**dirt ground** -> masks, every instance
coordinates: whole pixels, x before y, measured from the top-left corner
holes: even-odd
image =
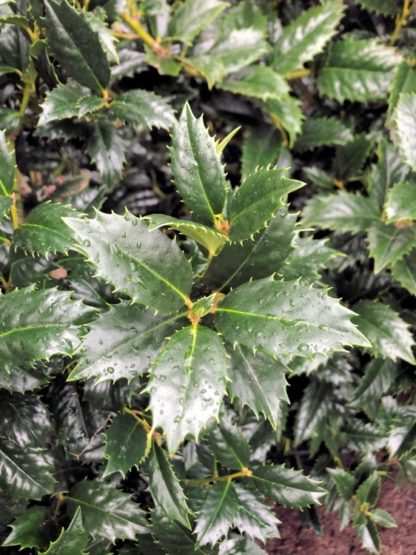
[[[362,548],[353,530],[349,527],[340,532],[338,517],[334,514],[326,514],[324,509],[320,510],[323,527],[322,536],[318,536],[313,530],[305,528],[296,511],[278,508],[275,512],[282,523],[279,527],[281,539],[269,541],[266,548],[269,555],[364,555],[368,554]],[[381,493],[379,507],[389,511],[394,517],[399,527],[391,529],[381,529],[382,555],[416,555],[416,486],[407,484],[398,488],[391,481],[384,483]]]

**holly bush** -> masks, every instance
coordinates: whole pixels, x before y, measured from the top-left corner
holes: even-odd
[[[279,537],[275,505],[299,509],[306,524],[320,530],[318,504],[339,514],[341,528],[352,524],[368,552],[380,552],[379,527],[396,527],[393,516],[376,506],[383,478],[412,479],[416,476],[413,333],[416,289],[416,130],[415,9],[408,0],[302,2],[262,0],[224,1],[4,0],[0,2],[0,273],[0,476],[1,532],[4,553],[87,554],[262,554],[268,539]]]

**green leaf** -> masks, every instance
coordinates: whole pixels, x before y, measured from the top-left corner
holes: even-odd
[[[405,256],[396,262],[392,269],[392,274],[395,280],[396,280],[413,295],[416,296],[416,250],[412,250],[409,254]]]
[[[83,528],[80,508],[78,507],[67,529],[62,529],[62,530],[58,538],[50,544],[49,548],[44,552],[44,555],[73,555],[76,553],[82,555],[87,555],[85,550],[88,539],[88,534]]]
[[[216,0],[208,0],[201,2],[198,0],[187,0],[178,4],[169,22],[168,31],[169,35],[184,43],[191,44],[193,39],[203,30],[211,24],[223,11],[228,6],[227,2]]]
[[[81,84],[95,91],[100,92],[107,86],[110,78],[110,68],[104,51],[101,45],[98,33],[93,30],[84,11],[78,12],[65,0],[58,2],[54,0],[45,0],[45,16],[44,23],[48,44],[56,58],[69,75]]]
[[[401,93],[413,93],[416,89],[416,72],[405,60],[399,64],[394,75],[388,100],[387,121],[391,119],[397,106]]]
[[[389,222],[404,220],[416,220],[416,184],[407,182],[398,182],[389,190],[385,207],[386,214]]]
[[[96,165],[98,170],[103,176],[106,186],[113,187],[121,177],[122,172],[125,161],[125,151],[123,142],[115,127],[107,121],[100,121],[94,125],[92,133],[88,139],[86,147],[88,153],[92,160]]]
[[[386,16],[392,17],[398,14],[399,10],[399,7],[396,0],[355,0],[358,4],[367,10],[373,12]]]
[[[259,349],[272,356],[295,355],[307,357],[317,353],[324,354],[333,351],[342,351],[345,344],[368,346],[368,342],[349,320],[355,314],[342,306],[324,290],[316,289],[297,281],[276,281],[271,277],[242,285],[227,295],[216,310],[216,322],[219,330],[231,344],[240,343],[252,349]]]
[[[300,151],[310,150],[321,146],[330,145],[345,145],[353,137],[350,129],[339,120],[335,118],[319,117],[315,117],[313,118],[308,118],[303,124],[302,129],[302,133],[296,143],[296,149]]]
[[[92,30],[98,34],[99,40],[109,62],[113,62],[118,63],[119,59],[116,47],[118,39],[114,37],[111,27],[107,22],[108,14],[104,7],[99,7],[92,11],[84,11]]]
[[[376,504],[379,497],[381,485],[381,481],[379,476],[375,471],[359,486],[356,492],[357,498],[363,503],[367,503],[371,505]]]
[[[237,189],[233,198],[231,208],[229,238],[233,241],[242,241],[251,237],[256,233],[267,226],[269,222],[283,205],[288,194],[304,186],[302,182],[286,178],[284,170],[263,168],[259,168],[254,173],[249,175]]]
[[[123,378],[130,380],[145,373],[162,346],[166,337],[173,332],[179,323],[180,315],[168,319],[154,315],[153,311],[147,310],[142,307],[124,302],[115,305],[111,305],[108,311],[101,315],[89,325],[89,331],[83,338],[83,343],[79,353],[79,362],[69,375],[68,381],[83,379],[96,378],[96,384],[109,379],[115,381]]]
[[[397,129],[399,147],[403,157],[407,164],[416,172],[416,140],[415,136],[416,122],[416,94],[400,93],[395,114],[395,122]]]
[[[111,104],[111,109],[115,116],[128,123],[139,124],[147,128],[158,127],[168,129],[172,126],[175,121],[174,112],[168,103],[161,97],[151,92],[144,90],[132,90],[118,96]]]
[[[372,346],[371,349],[377,356],[394,360],[400,358],[412,364],[416,363],[412,350],[414,345],[414,341],[408,325],[405,321],[400,318],[399,314],[386,305],[378,301],[363,300],[354,306],[354,311],[359,314],[355,319],[360,330],[369,340]]]
[[[246,241],[242,243],[227,243],[219,253],[211,261],[203,278],[204,282],[215,285],[218,290],[222,290],[226,287],[239,285],[251,279],[257,279],[267,277],[279,269],[288,256],[292,249],[292,240],[294,236],[294,227],[296,220],[296,215],[288,214],[286,208],[281,208],[269,224],[267,228],[256,234],[253,241]]]
[[[0,77],[11,73],[15,73],[20,74],[20,71],[16,68],[9,66],[4,65],[0,65]]]
[[[267,552],[262,549],[258,544],[251,540],[243,536],[234,536],[233,538],[227,539],[220,544],[219,549],[219,555],[267,555]]]
[[[284,149],[276,130],[271,128],[256,128],[251,132],[245,135],[245,139],[243,144],[242,157],[242,165],[241,172],[243,181],[249,174],[254,172],[257,167],[264,167],[271,166],[286,167],[290,164],[285,161],[291,159],[288,150]],[[282,164],[279,164],[280,160],[282,160]]]
[[[1,224],[2,220],[9,217],[9,213],[11,205],[12,205],[12,201],[10,197],[0,196],[0,222]],[[0,183],[0,189],[1,187],[1,181]]]
[[[42,506],[34,506],[26,509],[24,513],[16,518],[10,526],[12,530],[3,543],[2,547],[20,546],[20,549],[36,547],[41,547],[46,544],[50,531],[46,521],[47,519],[47,508]]]
[[[297,471],[282,465],[269,465],[258,467],[253,471],[253,475],[250,479],[259,492],[283,506],[297,508],[301,508],[318,503],[320,499],[326,492],[317,481],[310,478]]]
[[[218,482],[209,488],[208,493],[203,502],[199,515],[196,528],[194,532],[197,534],[198,545],[205,545],[209,544],[214,545],[219,539],[227,534],[229,528],[233,525],[234,519],[237,515],[239,503],[232,481],[228,480],[223,482]]]
[[[377,162],[373,164],[367,176],[367,187],[369,195],[372,200],[378,207],[381,211],[384,206],[388,191],[395,183],[405,181],[409,173],[409,169],[407,165],[401,161],[397,147],[383,138],[380,142],[377,149],[377,154],[378,158]]]
[[[240,70],[256,61],[260,58],[267,52],[269,48],[265,40],[263,31],[250,27],[237,29],[235,28],[229,30],[226,34],[220,35],[218,40],[211,49],[203,53],[185,60],[187,64],[199,71],[206,80],[210,88],[216,83],[221,81],[229,74]]]
[[[137,503],[133,502],[128,495],[108,484],[86,480],[77,483],[67,498],[81,508],[82,519],[84,527],[90,535],[104,537],[114,543],[116,539],[125,539],[134,540],[137,534],[145,534],[147,530],[147,521],[144,513]]]
[[[53,121],[76,117],[82,117],[88,114],[96,111],[104,107],[104,103],[103,99],[97,96],[92,96],[89,90],[75,83],[60,84],[49,92],[47,94],[45,100],[42,105],[42,111],[38,123],[39,126],[45,125]]]
[[[282,401],[288,404],[289,400],[286,392],[287,382],[284,374],[289,370],[284,364],[261,353],[254,355],[249,351],[237,345],[234,350],[230,350],[232,364],[229,373],[231,381],[228,387],[232,399],[237,397],[254,412],[257,417],[261,414],[268,419],[273,428],[277,427],[280,417]]]
[[[91,310],[79,301],[72,301],[70,292],[58,291],[54,289],[38,290],[29,287],[0,296],[0,367],[2,371],[10,372],[17,365],[21,365],[35,361],[49,359],[52,355],[59,354],[71,355],[76,349],[80,343],[79,339],[82,329],[79,325],[85,317]]]
[[[149,231],[166,226],[172,229],[176,230],[204,246],[208,252],[210,256],[215,256],[224,244],[229,241],[228,237],[215,229],[211,228],[199,223],[185,220],[181,220],[173,217],[162,214],[153,214],[146,218],[150,220]]]
[[[385,528],[394,528],[398,526],[394,518],[386,511],[377,508],[372,510],[369,515],[370,520],[376,524]]]
[[[412,226],[401,228],[394,225],[395,224],[386,225],[381,222],[374,222],[368,231],[368,239],[370,256],[374,259],[374,272],[379,273],[390,265],[395,264],[413,249],[416,245],[416,231]]]
[[[324,195],[319,195],[312,198],[307,204],[302,215],[304,225],[314,225],[326,229],[345,231],[349,231],[353,233],[358,233],[367,229],[379,221],[380,215],[376,207],[371,200],[359,193],[354,194],[341,191],[341,192]]]
[[[163,449],[153,444],[148,468],[149,474],[149,490],[157,506],[163,507],[163,509],[169,518],[177,521],[187,528],[191,529],[191,525],[188,518],[189,509],[187,505],[185,495],[181,486]]]
[[[248,465],[251,453],[249,444],[241,432],[236,426],[225,420],[223,420],[218,428],[211,432],[208,438],[208,442],[215,456],[221,464],[231,469],[240,470]]]
[[[79,238],[79,249],[97,269],[97,275],[115,286],[116,290],[130,296],[134,302],[146,305],[165,313],[174,312],[187,302],[192,282],[192,270],[184,255],[177,245],[158,230],[150,231],[145,223],[127,212],[123,216],[98,212],[95,219],[80,219],[66,218],[65,222],[73,229]]]
[[[212,330],[204,326],[197,325],[184,328],[173,335],[165,348],[157,358],[152,370],[148,388],[153,419],[153,428],[161,428],[165,431],[169,452],[175,452],[181,442],[186,436],[191,435],[198,439],[200,432],[212,418],[217,418],[225,391],[227,375],[227,356],[220,337]]]
[[[62,217],[76,217],[81,214],[69,206],[47,202],[35,207],[27,216],[24,221],[14,233],[13,238],[13,245],[26,253],[41,255],[45,255],[58,252],[67,253],[73,243],[73,237],[71,231],[63,224]]]
[[[329,261],[334,258],[343,254],[327,246],[327,239],[317,240],[310,237],[301,237],[297,236],[292,244],[294,248],[290,253],[287,258],[284,265],[279,269],[278,273],[286,279],[295,279],[300,277],[313,283],[320,279],[321,270],[326,267]]]
[[[302,67],[304,63],[313,59],[315,55],[321,52],[326,44],[336,32],[336,28],[343,15],[344,9],[342,2],[325,2],[320,6],[314,7],[302,12],[300,16],[283,29],[283,31],[274,46],[274,54],[273,65],[280,73],[285,74],[295,69]]]
[[[334,164],[334,171],[337,178],[346,181],[357,179],[370,152],[372,146],[371,142],[365,134],[358,134],[344,145],[337,148]]]
[[[328,468],[327,470],[331,479],[334,483],[338,493],[343,500],[349,501],[353,495],[356,480],[354,476],[350,473],[343,469],[339,468]]]
[[[172,137],[171,164],[176,187],[188,207],[203,223],[212,224],[215,215],[221,213],[224,207],[226,192],[226,185],[224,169],[217,153],[214,140],[209,134],[203,123],[202,118],[196,119],[187,103],[182,112],[178,123],[174,125]]]
[[[236,74],[221,83],[218,87],[236,94],[258,98],[264,101],[270,99],[279,98],[289,93],[289,86],[286,80],[280,74],[276,72],[270,67],[258,65],[252,66],[246,70],[241,75]]]
[[[44,449],[36,447],[21,446],[9,439],[0,437],[0,484],[4,492],[8,493],[17,499],[33,499],[40,500],[45,494],[49,494],[53,492],[55,485],[55,481],[52,476],[53,469],[51,457]]]
[[[292,96],[288,95],[277,99],[269,99],[265,104],[265,109],[275,121],[276,126],[280,128],[282,126],[289,136],[288,145],[290,149],[294,144],[297,137],[300,133],[304,116],[301,108],[301,104],[299,100]]]
[[[380,554],[381,543],[380,538],[377,529],[374,523],[368,520],[367,520],[366,524],[356,527],[357,534],[361,541],[363,548],[369,552],[375,554]]]
[[[211,553],[195,545],[195,536],[191,535],[189,531],[177,522],[170,520],[162,508],[156,508],[152,513],[151,519],[152,521],[152,533],[162,547],[163,551],[172,555],[210,555]],[[144,551],[147,555],[148,552]]]
[[[132,415],[126,414],[118,414],[112,421],[105,433],[105,440],[106,444],[105,457],[108,461],[104,472],[103,477],[109,476],[115,472],[120,472],[125,477],[128,471],[134,466],[138,466],[142,461],[146,455],[147,439],[147,434],[143,428]]]
[[[0,195],[5,196],[9,196],[13,190],[15,175],[15,152],[9,146],[7,142],[6,136],[4,131],[0,131]]]
[[[319,74],[317,83],[320,94],[325,95],[342,103],[346,100],[361,102],[369,102],[384,99],[389,91],[393,75],[393,69],[401,62],[401,56],[391,47],[383,45],[372,39],[359,39],[348,37],[332,44],[325,59],[324,64]]]
[[[317,435],[319,427],[326,419],[331,408],[329,397],[332,389],[330,384],[316,380],[312,380],[306,387],[299,407],[297,412],[294,432],[295,434],[295,445],[298,445],[305,441],[310,439]]]
[[[371,414],[372,410],[374,415],[379,410],[379,400],[385,395],[395,379],[397,374],[395,366],[388,361],[377,359],[373,359],[368,365],[359,385],[355,391],[352,398],[352,402],[358,401],[359,405],[367,414]]]

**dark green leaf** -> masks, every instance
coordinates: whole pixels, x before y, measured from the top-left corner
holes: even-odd
[[[157,358],[152,371],[148,388],[154,428],[160,427],[165,431],[169,452],[175,452],[181,442],[188,434],[198,439],[200,433],[209,420],[217,417],[225,391],[227,374],[227,356],[220,337],[212,330],[204,326],[197,325],[184,328],[173,335],[165,348]]]
[[[177,521],[187,528],[191,528],[188,515],[189,511],[184,492],[163,449],[153,443],[149,465],[149,489],[155,502],[155,504],[163,508],[169,518]]]
[[[356,320],[358,327],[363,334],[368,338],[372,345],[371,350],[378,356],[395,360],[399,358],[407,361],[412,364],[416,363],[412,350],[414,345],[414,341],[408,325],[398,314],[388,306],[378,301],[364,300],[353,306],[354,311],[358,313]]]
[[[90,309],[78,301],[71,300],[71,293],[49,289],[36,291],[32,288],[24,288],[0,297],[0,347],[1,361],[0,366],[3,371],[10,372],[15,366],[39,360],[49,359],[53,354],[72,354],[80,343],[79,339],[82,329],[78,324],[83,320]]]
[[[219,0],[205,0],[203,3],[198,0],[186,0],[178,5],[169,22],[168,32],[170,36],[174,37],[185,43],[189,43],[204,29],[210,25],[222,12],[228,5],[227,3]]]
[[[416,72],[405,60],[399,64],[394,75],[388,100],[388,104],[387,119],[389,120],[394,114],[401,93],[413,93],[416,89]]]
[[[118,414],[112,421],[105,433],[105,439],[106,445],[105,456],[108,461],[104,472],[103,477],[110,475],[115,472],[119,472],[124,476],[133,466],[137,466],[145,458],[147,443],[147,434],[143,428],[132,415],[126,414]]]
[[[416,245],[416,229],[412,226],[402,228],[397,227],[393,224],[386,225],[379,221],[372,224],[368,231],[368,240],[370,256],[374,259],[374,272],[378,273],[390,265],[396,264],[399,261],[407,254],[409,254]]]
[[[250,446],[245,438],[237,427],[229,422],[223,420],[219,427],[209,435],[208,440],[210,446],[214,454],[220,463],[228,468],[237,470],[248,466],[250,458]]]
[[[225,204],[226,186],[224,169],[215,148],[215,141],[209,134],[203,123],[202,118],[195,118],[187,104],[183,110],[178,123],[174,125],[172,139],[172,157],[171,164],[176,187],[178,191],[191,211],[205,224],[213,223],[215,215],[221,213]]]
[[[404,220],[416,220],[416,183],[402,182],[397,183],[389,190],[385,207],[387,217],[389,222]]]
[[[356,492],[357,498],[363,503],[367,503],[371,505],[376,504],[379,496],[381,486],[381,482],[380,478],[377,473],[373,473],[359,486]]]
[[[105,537],[113,543],[117,538],[134,540],[137,534],[145,534],[147,530],[147,522],[144,513],[137,503],[133,502],[128,494],[123,493],[112,486],[107,484],[93,481],[78,482],[68,498],[72,502],[81,508],[82,519],[84,527],[90,535]]]
[[[399,8],[396,0],[356,0],[356,2],[364,8],[371,12],[373,12],[387,16],[391,17],[398,14]]]
[[[349,501],[354,493],[354,488],[356,480],[354,476],[350,473],[343,469],[339,468],[329,468],[327,469],[331,479],[334,483],[338,493],[343,500]]]
[[[409,254],[405,256],[395,263],[392,269],[392,274],[395,279],[413,295],[416,296],[416,251],[412,250]]]
[[[44,552],[44,555],[76,555],[74,554],[86,555],[85,549],[87,544],[88,534],[83,528],[80,508],[78,507],[67,529],[62,529],[62,530],[58,538],[50,544],[49,548]]]
[[[112,112],[120,119],[129,123],[138,124],[148,128],[157,127],[168,129],[172,126],[175,120],[173,110],[163,98],[151,92],[144,90],[134,90],[121,94],[111,105]]]
[[[92,160],[96,165],[98,170],[103,176],[105,184],[109,187],[114,186],[121,177],[122,172],[125,161],[125,151],[123,142],[115,127],[107,121],[101,121],[95,124],[91,135],[88,140],[86,148],[88,153]]]
[[[300,102],[297,98],[288,95],[277,99],[269,99],[265,104],[265,110],[270,114],[274,124],[280,129],[282,126],[289,136],[288,146],[292,148],[297,137],[301,131],[303,118],[304,118]]]
[[[153,312],[142,307],[123,302],[116,305],[112,305],[109,310],[89,325],[89,330],[83,339],[83,343],[78,364],[70,374],[69,381],[81,379],[96,378],[97,383],[110,379],[114,381],[123,378],[130,380],[137,376],[144,374],[162,346],[165,338],[177,327],[179,316],[167,319],[160,316],[155,316]]]
[[[403,157],[407,164],[416,172],[416,141],[415,137],[416,119],[416,94],[400,93],[395,114],[395,121],[397,129],[398,139],[398,143]]]
[[[279,98],[289,93],[289,85],[281,75],[268,66],[259,66],[252,66],[246,70],[241,75],[234,74],[218,86],[223,89],[233,93],[256,98],[264,101],[271,99]]]
[[[370,520],[371,520],[376,524],[385,528],[394,528],[398,526],[394,518],[386,511],[377,508],[372,510],[369,515]]]
[[[245,135],[245,139],[243,144],[242,159],[242,167],[241,172],[243,181],[249,174],[254,172],[257,167],[266,167],[271,166],[286,167],[289,165],[290,155],[288,151],[284,148],[276,130],[271,128],[256,128],[251,132]]]
[[[78,12],[65,0],[58,2],[54,0],[45,0],[46,15],[44,22],[49,45],[54,55],[68,74],[81,84],[95,91],[100,91],[106,87],[110,78],[110,70],[106,56],[100,42],[98,34],[92,28],[84,12]]]
[[[347,127],[339,120],[334,118],[317,117],[315,118],[308,118],[303,124],[302,129],[302,133],[296,143],[296,148],[301,151],[309,150],[318,147],[326,145],[345,145],[348,141],[352,139],[352,135],[351,130]]]
[[[135,302],[149,306],[163,312],[172,312],[178,309],[187,301],[192,282],[192,270],[184,255],[177,245],[158,230],[150,231],[145,223],[127,212],[124,216],[97,212],[95,219],[65,219],[66,223],[74,230],[79,238],[80,245],[79,249],[97,269],[97,275],[113,284],[118,291],[126,293]]]
[[[368,342],[350,321],[353,313],[341,305],[324,290],[316,289],[297,281],[276,281],[272,278],[266,278],[239,287],[227,295],[218,308],[216,314],[216,322],[219,330],[231,344],[240,343],[252,349],[259,349],[273,356],[295,355],[308,357],[315,353],[325,353],[342,349],[344,344],[368,346]]]
[[[152,512],[152,533],[163,548],[163,553],[168,553],[172,555],[210,555],[211,553],[202,548],[195,545],[196,538],[184,527],[177,522],[170,520],[161,507]],[[144,550],[143,555],[151,554],[151,552]]]
[[[9,146],[7,142],[6,136],[4,131],[0,131],[0,195],[4,196],[8,196],[12,193],[15,176],[15,152]]]
[[[27,509],[22,515],[17,517],[10,526],[12,530],[6,539],[2,544],[2,547],[20,546],[20,549],[36,547],[43,547],[47,541],[50,530],[46,522],[47,518],[47,508],[42,506],[34,506]]]

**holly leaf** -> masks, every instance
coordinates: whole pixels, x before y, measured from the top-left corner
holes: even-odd
[[[277,98],[289,94],[289,86],[286,80],[278,73],[270,67],[258,65],[249,67],[240,74],[234,74],[226,80],[220,83],[218,87],[233,93],[256,98],[265,101],[269,99]]]
[[[176,521],[169,519],[165,512],[161,508],[157,508],[151,513],[152,534],[163,548],[163,553],[168,553],[174,555],[208,555],[211,554],[204,549],[195,545],[195,537],[184,527]],[[152,540],[152,548],[154,544]]]
[[[62,217],[76,217],[81,215],[71,207],[56,203],[46,202],[35,207],[27,216],[24,221],[14,233],[13,238],[13,243],[14,247],[33,255],[45,255],[58,252],[67,253],[73,243],[73,237],[70,229],[63,224]]]
[[[12,194],[15,176],[15,151],[8,146],[5,131],[0,131],[0,195],[7,197]],[[4,207],[6,203],[3,202]]]
[[[294,432],[295,436],[295,445],[299,445],[303,442],[312,438],[317,435],[320,424],[327,418],[329,412],[332,407],[329,400],[332,387],[329,383],[312,380],[306,387],[299,407],[297,412]]]
[[[254,173],[249,175],[237,189],[232,200],[231,208],[229,236],[232,241],[242,241],[251,237],[256,233],[267,226],[269,222],[283,205],[288,194],[304,186],[302,182],[286,178],[284,170],[263,168],[259,168]]]
[[[296,215],[288,213],[286,208],[281,208],[275,217],[270,222],[267,228],[255,235],[253,241],[246,241],[242,243],[227,243],[217,255],[211,260],[203,277],[203,281],[216,286],[217,291],[229,286],[235,287],[251,279],[257,279],[269,276],[280,268],[292,250],[292,240],[294,236],[294,226],[296,222]]]
[[[85,530],[92,536],[102,536],[114,543],[116,539],[125,539],[134,540],[137,534],[147,534],[147,521],[144,513],[137,503],[133,502],[128,495],[108,484],[85,480],[77,483],[67,498],[74,504],[81,508],[82,519]]]
[[[302,67],[304,63],[313,59],[315,55],[321,52],[329,40],[333,37],[336,32],[336,28],[343,15],[344,7],[341,2],[326,2],[321,5],[311,8],[302,12],[300,16],[291,22],[288,26],[284,27],[282,32],[274,46],[273,66],[280,74],[285,74],[295,69]]]
[[[273,122],[279,130],[282,126],[288,135],[288,140],[285,142],[289,148],[292,148],[298,135],[300,134],[304,117],[301,107],[300,101],[296,98],[289,95],[278,98],[270,99],[265,102],[265,111],[269,113]]]
[[[327,493],[321,486],[319,482],[304,475],[299,471],[294,470],[281,465],[258,466],[254,471],[250,479],[255,487],[265,496],[273,500],[282,506],[295,508],[299,509],[314,504],[320,503],[320,498]]]
[[[147,434],[143,428],[132,415],[126,414],[118,414],[112,421],[105,433],[105,442],[106,444],[105,457],[108,461],[104,472],[103,477],[109,476],[115,472],[120,472],[124,478],[127,473],[133,466],[137,466],[142,462],[146,455],[147,441]]]
[[[370,102],[384,99],[389,91],[395,67],[401,62],[401,56],[394,48],[383,45],[372,39],[358,39],[348,37],[348,38],[334,42],[329,49],[317,81],[319,92],[342,103],[346,100],[361,102]]]
[[[334,482],[337,492],[343,500],[349,501],[353,495],[354,492],[356,479],[352,474],[343,469],[339,468],[328,468],[327,470],[329,474],[331,480]]]
[[[8,493],[17,499],[32,499],[39,500],[45,495],[54,492],[55,481],[52,475],[53,469],[51,457],[44,449],[36,447],[21,446],[8,438],[0,437],[0,484],[4,492]]]
[[[257,417],[262,414],[267,418],[274,429],[278,426],[282,402],[288,403],[289,401],[286,390],[287,384],[285,373],[289,370],[284,364],[261,353],[254,355],[248,350],[238,345],[234,350],[230,350],[231,358],[231,364],[229,372],[230,382],[228,388],[232,399],[237,397],[254,412]]]
[[[272,128],[255,128],[253,131],[246,134],[242,149],[241,172],[243,181],[248,175],[254,172],[257,167],[264,167],[271,166],[286,167],[289,165],[290,155],[283,145],[276,130]]]
[[[205,247],[211,257],[216,255],[221,248],[229,239],[227,236],[213,228],[192,221],[182,220],[162,214],[153,214],[145,219],[150,220],[149,231],[166,226],[179,232],[190,238]]]
[[[394,528],[398,526],[394,518],[388,512],[377,508],[370,511],[369,518],[376,524],[385,528]]]
[[[39,547],[44,546],[47,542],[50,531],[47,521],[47,507],[41,506],[33,506],[25,510],[23,514],[17,517],[10,526],[12,530],[3,543],[2,547],[20,546],[20,549]]]
[[[394,145],[383,139],[378,145],[377,152],[378,159],[376,163],[372,165],[367,177],[366,183],[369,195],[372,200],[378,207],[381,211],[384,206],[388,191],[395,183],[405,181],[409,173],[409,168],[400,158],[398,148]]]
[[[317,195],[308,202],[303,212],[303,223],[306,225],[311,225],[326,229],[345,231],[356,233],[366,230],[375,223],[379,222],[380,216],[376,206],[370,199],[359,193],[354,194],[343,191],[326,195]]]
[[[8,218],[9,216],[10,207],[12,206],[12,201],[10,197],[0,196],[0,222],[1,224],[2,220]],[[1,187],[1,180],[0,182],[0,189]],[[1,195],[1,190],[0,193]]]
[[[107,86],[110,78],[110,70],[107,58],[100,42],[98,33],[93,30],[86,14],[82,11],[78,12],[65,0],[61,2],[54,0],[45,0],[45,17],[43,21],[48,41],[48,45],[59,62],[69,75],[81,84],[95,91],[100,92]]]
[[[216,0],[207,0],[202,3],[198,0],[186,0],[180,4],[178,4],[169,22],[168,31],[169,35],[174,38],[187,44],[191,44],[193,39],[204,29],[210,25],[228,6],[227,2]]]
[[[251,453],[249,444],[238,428],[225,420],[223,420],[218,428],[215,429],[208,437],[208,442],[215,456],[221,464],[231,469],[240,470],[248,465]]]
[[[107,121],[103,120],[97,122],[94,126],[86,146],[87,151],[92,160],[96,165],[98,170],[102,175],[107,187],[111,187],[115,185],[121,176],[125,160],[125,150],[123,142],[114,125]]]
[[[324,290],[314,288],[297,281],[276,281],[271,277],[240,286],[227,295],[216,310],[216,323],[219,330],[230,343],[244,345],[254,350],[259,349],[272,356],[310,356],[317,353],[325,354],[334,351],[342,351],[345,344],[368,346],[368,342],[350,321],[354,313],[344,307]]]
[[[45,552],[41,552],[45,555],[73,555],[76,553],[82,555],[87,555],[86,551],[83,550],[87,547],[88,538],[88,534],[83,528],[80,508],[78,507],[67,529],[62,529],[58,538],[50,544],[49,548]]]
[[[79,352],[79,362],[69,375],[68,381],[83,379],[96,378],[96,384],[110,379],[114,381],[123,378],[130,380],[145,373],[162,346],[166,337],[176,329],[180,316],[168,318],[157,316],[151,311],[139,306],[122,302],[111,306],[110,309],[89,325],[89,332],[84,336],[82,348]]]
[[[9,372],[17,365],[21,365],[40,360],[48,360],[52,355],[59,354],[71,355],[79,345],[82,329],[80,325],[92,310],[80,302],[72,300],[70,292],[60,291],[54,289],[38,290],[28,287],[0,296],[0,361],[0,367],[2,371]]]
[[[402,258],[396,262],[392,269],[392,274],[395,280],[396,280],[413,295],[416,296],[416,251],[414,250],[407,255]]]
[[[399,65],[394,75],[388,100],[387,121],[390,121],[396,109],[401,93],[411,93],[415,91],[416,87],[416,71],[404,60]]]
[[[149,490],[157,506],[163,507],[164,510],[169,518],[177,521],[187,528],[191,530],[191,525],[188,518],[189,510],[183,490],[163,449],[153,443],[151,454],[148,467],[149,475]]]
[[[148,128],[156,127],[168,129],[172,126],[175,121],[174,112],[168,103],[161,97],[149,91],[143,90],[132,90],[118,96],[111,104],[111,109],[115,116],[128,123],[138,124]]]
[[[384,358],[389,358],[393,360],[400,358],[412,364],[416,364],[416,361],[412,352],[414,341],[408,325],[405,321],[400,318],[399,314],[386,305],[378,301],[363,300],[354,306],[354,310],[358,315],[355,320],[361,332],[368,338],[372,345],[371,349],[375,355]]]
[[[262,495],[245,485],[235,483],[230,480],[223,482],[218,482],[211,486],[202,504],[199,514],[195,531],[199,545],[216,544],[218,540],[227,535],[229,528],[237,527],[250,538],[265,541],[269,538],[278,536],[277,527],[278,521],[269,506],[265,503]]]
[[[202,118],[196,119],[187,103],[186,104],[177,123],[173,126],[171,157],[171,164],[176,188],[189,208],[202,223],[208,224],[213,223],[216,214],[221,213],[224,207],[226,192],[226,183],[224,169],[221,163],[220,157],[217,153],[214,139],[209,134],[203,123]]]
[[[388,17],[392,17],[398,14],[399,10],[399,6],[395,0],[356,0],[356,4],[357,3],[368,11],[383,15]]]
[[[394,265],[413,249],[416,245],[416,231],[412,226],[401,228],[391,224],[387,225],[380,221],[372,224],[368,231],[368,240],[370,256],[374,259],[374,272],[379,273],[390,265]]]
[[[389,222],[404,220],[416,220],[416,185],[408,182],[401,182],[396,184],[389,190],[385,207],[386,214]]]
[[[221,340],[215,332],[205,326],[195,325],[178,331],[170,338],[166,346],[154,363],[147,389],[150,394],[150,406],[153,418],[153,428],[162,428],[165,433],[170,453],[175,452],[182,440],[189,434],[198,439],[200,433],[210,419],[217,417],[225,391],[227,375],[227,356]]]
[[[85,255],[95,268],[98,276],[112,283],[117,291],[127,294],[135,302],[149,306],[162,312],[174,312],[187,302],[192,282],[192,269],[179,247],[158,230],[150,231],[144,222],[127,212],[124,216],[97,212],[95,219],[83,219],[65,218],[65,222],[75,231],[79,242],[78,250]]]
[[[76,83],[70,83],[66,84],[60,84],[47,93],[46,97],[42,105],[42,112],[39,118],[38,126],[46,125],[51,122],[76,117],[81,117],[94,112],[104,107],[104,103],[103,99],[97,96],[91,95],[89,90]]]
[[[304,151],[327,145],[344,145],[353,138],[352,131],[339,120],[335,118],[319,117],[311,117],[304,122],[302,128],[302,134],[296,142],[296,149],[300,151]]]
[[[407,164],[416,172],[416,156],[415,152],[416,146],[415,132],[416,126],[416,94],[400,93],[395,114],[395,122],[397,129],[399,147],[403,157]]]

